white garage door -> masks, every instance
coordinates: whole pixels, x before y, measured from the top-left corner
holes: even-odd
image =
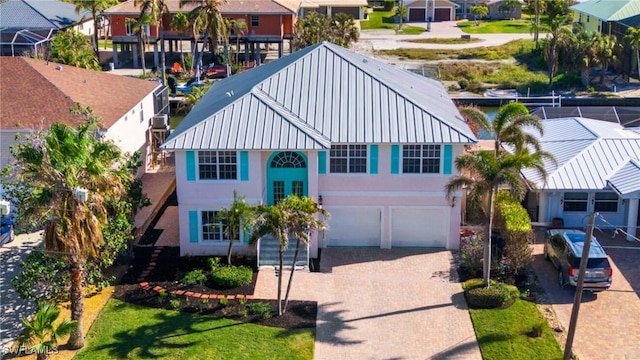
[[[381,240],[381,214],[379,208],[327,208],[331,215],[328,221],[327,229],[325,232],[324,244],[327,246],[372,246],[379,247]]]
[[[392,247],[446,247],[446,242],[449,231],[449,209],[441,208],[424,208],[398,208],[392,209],[391,230]]]

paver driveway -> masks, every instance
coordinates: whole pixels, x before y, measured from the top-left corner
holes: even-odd
[[[371,249],[332,248],[322,250],[321,273],[297,272],[294,277],[292,299],[318,300],[318,318],[316,334],[315,359],[482,359],[460,284],[449,276],[453,271],[452,256],[449,251],[431,252],[395,249],[391,250]],[[276,278],[272,270],[261,270],[254,295],[258,297],[275,298]]]

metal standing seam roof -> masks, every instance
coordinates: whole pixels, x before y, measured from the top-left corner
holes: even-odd
[[[312,46],[256,68],[217,82],[184,119],[162,146],[165,150],[206,150],[210,149],[251,150],[284,149],[312,150],[329,148],[331,143],[451,143],[471,144],[477,141],[442,85],[438,82],[364,56],[327,42]]]
[[[640,162],[630,159],[608,180],[608,183],[616,192],[622,196],[628,195],[636,192],[640,192]]]
[[[598,190],[607,188],[607,181],[613,178],[622,166],[631,159],[640,160],[640,134],[614,123],[603,121],[580,118],[564,118],[543,120],[544,134],[539,140],[543,150],[553,154],[556,159],[556,164],[547,161],[545,165],[548,175],[546,183],[534,171],[527,169],[522,171],[524,177],[536,183],[538,188],[549,190]]]
[[[89,18],[91,12],[85,11],[77,13],[73,4],[57,0],[38,1],[34,0],[8,0],[4,1],[0,1],[0,28],[23,29],[63,29],[81,22]]]
[[[579,3],[570,7],[572,10],[592,16],[604,21],[617,21],[629,18],[640,14],[640,0],[593,0]]]

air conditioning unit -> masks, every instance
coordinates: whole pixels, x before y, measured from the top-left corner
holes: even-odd
[[[157,129],[166,129],[168,125],[168,115],[166,114],[161,114],[159,115],[154,115],[152,119],[152,128]]]

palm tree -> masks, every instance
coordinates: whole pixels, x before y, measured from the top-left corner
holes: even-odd
[[[202,26],[199,30],[205,30],[209,38],[212,54],[217,55],[217,45],[219,40],[227,41],[228,38],[227,29],[224,19],[221,14],[220,9],[221,6],[227,3],[227,0],[180,0],[180,7],[187,5],[191,5],[195,7],[189,12],[192,19],[198,18],[200,21],[197,23]]]
[[[81,33],[73,29],[59,32],[52,38],[50,46],[50,52],[48,60],[77,67],[99,71],[101,70],[99,62],[91,46],[89,39]]]
[[[493,226],[494,208],[494,199],[500,186],[508,186],[517,199],[522,199],[527,188],[525,182],[531,188],[535,188],[535,184],[523,180],[520,174],[521,169],[533,168],[545,179],[547,175],[541,153],[530,153],[528,148],[514,154],[503,153],[498,156],[492,151],[482,151],[472,154],[462,154],[455,159],[455,166],[461,175],[454,176],[445,187],[448,199],[457,191],[463,188],[467,188],[471,204],[478,206],[484,197],[488,198],[485,211],[488,219],[485,225],[484,232],[485,245],[484,249],[483,276],[485,285],[489,287],[490,281],[491,251],[491,230]]]
[[[548,68],[549,78],[549,86],[553,86],[553,79],[556,73],[558,66],[558,50],[561,45],[571,39],[572,35],[571,31],[566,26],[570,19],[570,17],[564,16],[559,16],[552,20],[549,28],[550,32],[547,37],[544,49],[544,53]]]
[[[552,155],[541,150],[541,146],[537,138],[531,132],[536,132],[543,136],[543,126],[538,117],[530,115],[528,109],[522,103],[511,103],[501,107],[493,121],[489,120],[485,114],[476,108],[470,107],[464,107],[460,111],[476,136],[482,131],[486,131],[494,141],[494,151],[460,155],[456,160],[456,166],[462,175],[454,177],[446,186],[447,197],[451,197],[454,192],[464,187],[470,187],[470,204],[479,205],[484,196],[488,198],[488,204],[485,210],[488,219],[485,229],[485,253],[483,271],[486,284],[489,284],[491,256],[491,233],[493,217],[493,200],[500,185],[509,185],[516,197],[521,197],[524,191],[519,171],[525,168],[535,168],[545,179],[544,161],[555,161]],[[509,149],[511,153],[507,152],[505,148]]]
[[[55,324],[60,314],[60,311],[55,304],[40,302],[37,311],[32,320],[22,319],[22,321],[25,326],[25,331],[18,339],[18,345],[20,349],[27,345],[30,351],[37,354],[36,360],[45,360],[49,359],[49,353],[57,347],[59,338],[69,335],[78,325],[76,321],[71,321],[67,318],[63,319],[61,323],[55,326]]]
[[[140,7],[140,18],[147,16],[148,25],[153,25],[157,27],[163,45],[162,47],[161,62],[162,82],[166,84],[165,73],[166,69],[165,62],[163,27],[163,14],[169,13],[169,10],[165,0],[134,0],[134,5]]]
[[[172,19],[171,25],[170,25],[172,29],[177,30],[182,32],[188,29],[189,23],[188,17],[181,11],[180,11],[174,15]],[[186,65],[185,63],[182,42],[180,39],[179,49],[180,53],[181,64],[183,69],[186,69]]]
[[[590,83],[590,77],[589,75],[591,66],[597,62],[595,54],[595,45],[598,38],[598,34],[594,32],[588,32],[582,29],[573,37],[571,44],[568,48],[568,53],[574,60],[575,66],[581,71],[581,82],[584,87],[588,87]]]
[[[243,37],[248,29],[246,22],[242,21],[241,22],[236,19],[229,19],[227,22],[227,28],[233,31],[235,35],[236,40],[235,63],[239,65],[239,53],[240,51],[239,46],[240,38]]]
[[[596,41],[595,52],[595,57],[601,65],[601,70],[599,83],[603,85],[606,73],[606,72],[610,64],[617,61],[616,51],[617,47],[617,43],[616,39],[614,35],[599,35]]]
[[[332,22],[333,27],[334,31],[334,39],[335,43],[346,48],[348,48],[351,43],[358,41],[360,35],[358,26],[355,23],[353,16],[349,15],[345,13],[338,13],[333,17]]]
[[[261,238],[269,235],[274,236],[279,245],[279,271],[277,292],[278,314],[281,315],[285,313],[296,263],[298,257],[300,244],[309,242],[311,232],[324,229],[325,225],[324,221],[316,218],[317,214],[328,216],[328,213],[324,210],[310,198],[291,195],[275,205],[267,206],[260,205],[256,209],[256,216],[251,236],[251,244]],[[284,307],[282,303],[282,277],[284,265],[284,253],[289,245],[290,236],[296,237],[296,247],[286,293]]]
[[[99,22],[98,17],[101,16],[103,11],[109,8],[118,4],[120,0],[64,0],[76,5],[76,12],[79,13],[83,10],[90,10],[92,17],[94,25],[93,34],[93,48],[96,55],[99,60],[99,51],[98,28]]]
[[[84,312],[83,269],[88,260],[98,257],[104,242],[103,229],[108,221],[108,202],[124,199],[127,192],[127,182],[133,175],[124,165],[127,161],[115,143],[100,140],[97,120],[90,110],[79,107],[73,112],[86,118],[87,123],[74,128],[60,123],[54,123],[48,132],[37,133],[12,148],[11,153],[16,161],[9,170],[12,179],[25,187],[25,195],[20,204],[21,216],[24,220],[44,224],[44,250],[62,255],[67,263],[70,279],[69,289],[71,318],[79,324],[71,334],[68,344],[70,348],[77,349],[83,346],[82,320]],[[84,192],[77,189],[88,189],[87,201],[77,194]]]
[[[146,31],[146,26],[150,24],[151,19],[148,14],[142,14],[136,19],[132,18],[128,18],[126,21],[131,25],[132,31],[136,34],[138,42],[139,51],[139,55],[141,59],[141,64],[143,72],[143,75],[146,74],[146,62],[145,57],[146,53],[145,48],[148,43],[148,35]]]
[[[233,198],[233,202],[229,208],[229,209],[224,208],[219,211],[217,215],[219,221],[223,222],[226,226],[224,227],[225,231],[225,236],[229,241],[227,256],[227,262],[230,267],[232,264],[231,258],[232,254],[232,248],[234,241],[240,238],[240,234],[244,233],[250,229],[253,218],[253,208],[247,204],[244,198],[240,196],[234,191]]]
[[[624,39],[631,47],[635,49],[636,57],[636,64],[638,68],[638,77],[640,80],[640,28],[633,27],[629,27],[625,36]]]

